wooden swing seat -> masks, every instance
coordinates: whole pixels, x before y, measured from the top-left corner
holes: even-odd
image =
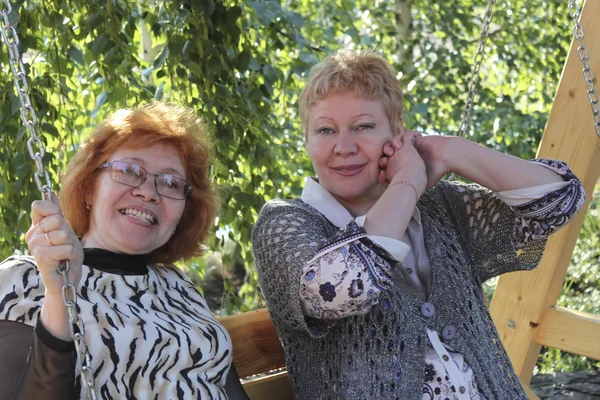
[[[234,363],[241,379],[245,381],[243,385],[247,393],[252,400],[276,399],[281,400],[293,400],[293,396],[286,370],[277,372],[285,366],[284,352],[280,342],[275,328],[269,316],[267,309],[247,312],[241,314],[220,318],[219,322],[224,325],[230,334],[233,342],[234,356]]]

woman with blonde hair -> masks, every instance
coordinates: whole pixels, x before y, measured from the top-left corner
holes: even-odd
[[[300,115],[305,132],[306,149],[317,176],[307,180],[300,199],[269,201],[262,209],[251,238],[262,290],[283,345],[290,379],[297,400],[330,399],[526,399],[525,394],[507,356],[485,304],[480,285],[488,279],[504,273],[535,268],[540,260],[548,236],[566,224],[578,212],[585,198],[581,184],[563,162],[545,159],[523,161],[455,136],[423,136],[404,127],[402,119],[402,93],[394,71],[383,58],[373,53],[343,50],[314,66],[299,100]],[[476,184],[440,181],[450,171]]]
[[[60,292],[64,281],[55,269],[63,259],[70,262],[69,279],[76,289],[78,313],[83,323],[98,398],[247,399],[232,365],[232,342],[227,332],[213,317],[195,285],[172,263],[202,254],[202,243],[214,221],[217,199],[209,177],[211,150],[202,125],[194,113],[179,106],[157,102],[137,109],[117,111],[93,132],[71,160],[62,181],[60,200],[33,202],[31,211],[32,225],[25,237],[32,257],[14,256],[0,264],[0,356],[2,364],[0,399],[65,399],[85,397],[85,389],[80,388],[75,352],[69,329],[69,317]]]

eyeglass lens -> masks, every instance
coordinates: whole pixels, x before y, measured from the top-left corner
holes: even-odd
[[[133,163],[118,161],[114,161],[110,167],[110,177],[114,180],[129,186],[136,187],[140,186],[144,181],[149,173],[145,168]],[[188,191],[188,185],[184,180],[170,174],[150,174],[155,177],[155,186],[158,193],[163,196],[178,199],[184,199]]]

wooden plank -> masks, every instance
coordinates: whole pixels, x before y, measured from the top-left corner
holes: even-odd
[[[285,362],[284,353],[275,328],[266,309],[261,309],[219,319],[220,323],[225,326],[231,336],[234,346],[234,363],[240,377],[246,377],[280,368],[285,366]]]
[[[276,374],[250,381],[244,384],[244,388],[251,400],[271,400],[275,399],[280,400],[293,400],[293,395],[287,374],[287,372],[281,372]]]
[[[583,183],[589,198],[581,213],[566,227],[550,238],[541,264],[535,271],[507,274],[500,278],[490,309],[493,318],[501,338],[516,371],[524,383],[529,383],[541,346],[535,339],[545,311],[556,303],[577,238],[596,182],[600,173],[600,141],[595,132],[585,83],[582,74],[582,66],[577,53],[577,46],[572,45],[562,75],[555,100],[538,153],[538,157],[549,157],[566,161]],[[597,76],[600,72],[600,1],[592,0],[584,2],[581,22],[585,29],[585,42],[591,52],[590,65]],[[565,35],[571,35],[571,28],[564,26]]]
[[[559,307],[555,307],[546,311],[537,333],[536,340],[538,344],[559,349],[595,359],[600,360],[600,316]]]

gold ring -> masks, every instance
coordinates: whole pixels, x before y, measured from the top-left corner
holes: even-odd
[[[54,245],[51,241],[49,237],[49,234],[47,233],[45,233],[46,238],[48,242],[51,246],[55,246]]]
[[[43,233],[47,234],[48,233],[44,230],[41,218],[40,221],[38,223],[40,229]]]

